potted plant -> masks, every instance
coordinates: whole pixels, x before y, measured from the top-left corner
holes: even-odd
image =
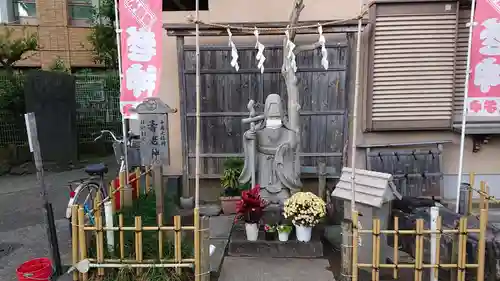
[[[259,191],[260,193],[260,188],[257,184],[255,187],[250,190],[243,191],[241,196],[241,200],[237,204],[237,214],[234,220],[243,220],[245,223],[245,228],[247,240],[252,241],[256,241],[258,237],[258,232],[259,228],[258,225],[261,219],[263,214],[263,210],[266,206],[266,202],[260,198]]]
[[[276,226],[268,224],[265,224],[264,228],[265,234],[265,240],[266,240],[270,241],[275,240],[276,236]]]
[[[285,199],[284,210],[284,217],[291,219],[295,227],[297,240],[303,242],[309,242],[311,238],[312,228],[320,222],[318,221],[326,215],[326,204],[321,198],[310,192],[298,192],[286,200]]]
[[[221,179],[221,184],[224,190],[220,199],[221,203],[221,207],[224,214],[236,214],[236,204],[241,198],[240,196],[242,191],[248,189],[249,185],[240,185],[239,181],[239,177],[241,173],[244,163],[242,159],[236,158],[228,158],[224,163],[224,170],[223,175]]]
[[[276,229],[277,229],[279,241],[284,242],[288,241],[289,240],[289,236],[292,230],[292,226],[290,225],[285,224],[281,224],[279,225],[278,225]]]

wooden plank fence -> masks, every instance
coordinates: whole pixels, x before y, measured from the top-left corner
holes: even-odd
[[[181,274],[183,268],[192,270],[195,281],[208,280],[209,276],[208,257],[208,219],[200,217],[199,209],[195,208],[193,212],[193,223],[189,225],[182,225],[181,216],[173,216],[173,225],[165,225],[165,219],[162,213],[157,214],[155,225],[144,225],[141,214],[135,215],[133,225],[125,225],[124,213],[118,213],[123,206],[125,173],[121,173],[118,179],[111,183],[109,197],[103,199],[99,191],[94,201],[94,209],[88,212],[95,217],[92,225],[87,218],[83,206],[73,205],[71,209],[72,239],[72,261],[74,266],[85,260],[89,262],[89,268],[98,270],[85,273],[73,272],[73,281],[87,281],[91,277],[103,278],[106,274],[105,269],[112,269],[135,268],[137,276],[151,268],[171,269],[177,274]],[[150,169],[146,168],[142,174],[140,168],[129,174],[130,184],[133,189],[134,199],[140,197],[142,191],[147,195],[152,189],[150,183]],[[144,237],[154,235],[156,239],[157,256],[144,259],[144,253],[150,253],[151,249],[144,249],[143,245]],[[183,256],[183,239],[189,240],[181,234],[192,231],[194,249],[191,256]],[[112,226],[106,223],[103,205],[108,201],[112,202],[114,216],[117,211],[117,225],[114,221]],[[129,233],[133,233],[134,246],[129,246],[126,242],[126,237],[131,238]],[[144,178],[145,186],[141,186],[141,178]],[[173,246],[168,244],[173,239]],[[111,242],[110,240],[118,241],[118,243]],[[166,253],[173,253],[171,257]],[[202,264],[202,254],[204,262]]]

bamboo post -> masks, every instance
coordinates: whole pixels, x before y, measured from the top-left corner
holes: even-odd
[[[372,224],[373,228],[372,233],[372,246],[373,250],[372,263],[372,281],[379,281],[379,277],[380,277],[379,273],[380,255],[380,221],[377,217],[376,219],[374,219]]]
[[[399,217],[395,216],[394,217],[394,232],[395,230],[394,236],[393,255],[393,262],[395,266],[395,268],[393,270],[393,279],[398,279],[398,270],[397,266],[399,261],[399,240],[398,242],[399,234]]]
[[[179,215],[175,216],[174,217],[174,229],[175,233],[174,240],[174,256],[175,262],[180,264],[182,260],[182,256],[181,229],[181,218]],[[177,267],[176,266],[175,270],[177,274],[181,274],[181,268]]]
[[[478,251],[478,263],[477,276],[476,280],[479,281],[484,281],[485,271],[485,257],[486,237],[485,239],[487,226],[488,216],[488,211],[484,209],[483,209],[481,210],[480,211],[480,227]]]
[[[125,255],[124,244],[125,244],[124,237],[124,233],[123,229],[124,225],[124,221],[123,214],[120,213],[119,216],[119,240],[120,256],[120,260],[124,260]]]
[[[114,191],[115,191],[113,181],[110,182],[108,186],[109,186],[109,190],[108,192],[112,207],[113,214],[115,214],[116,210],[115,201],[115,196]]]
[[[137,263],[142,263],[143,258],[142,243],[142,220],[140,216],[136,216],[135,219],[135,254]],[[141,268],[137,268],[137,273],[138,277],[141,274],[142,270]]]
[[[458,243],[459,245],[457,237],[459,238],[459,235],[454,234],[454,238],[452,242],[452,248],[451,259],[450,257],[451,264],[458,264],[458,258],[459,252],[458,247],[459,249]],[[458,280],[457,271],[458,270],[450,270],[450,280]],[[455,230],[458,226],[458,229],[460,229],[458,225],[455,225]]]
[[[435,280],[439,280],[440,257],[440,245],[442,226],[442,217],[440,216],[438,216],[436,224],[436,233],[437,231],[436,238],[436,247],[435,251],[436,261],[436,267],[434,271],[434,274]]]
[[[138,198],[140,197],[141,185],[141,179],[140,181],[141,175],[141,171],[140,167],[137,167],[135,170],[135,179],[137,188],[136,189],[136,198]]]
[[[79,240],[78,239],[78,206],[74,204],[71,208],[71,218],[72,240],[72,261],[73,265],[76,265],[79,261],[79,256],[78,258],[79,253],[78,244]],[[78,281],[79,278],[78,271],[75,270],[73,273],[73,279],[74,281]]]
[[[157,215],[158,227],[158,256],[160,261],[162,260],[164,255],[163,239],[163,232],[161,229],[161,228],[163,225],[163,213],[162,215],[161,213]]]
[[[475,180],[475,173],[471,172],[469,175],[469,181],[470,189],[469,187],[467,194],[468,198],[467,205],[468,203],[467,210],[467,215],[470,215],[472,212],[473,203],[472,205],[473,195],[473,191]]]
[[[352,230],[353,232],[352,226],[352,222],[347,220],[343,220],[341,226],[342,230],[341,261],[341,281],[351,281],[352,259]]]
[[[489,192],[490,190],[489,185],[485,183],[485,192],[487,195],[485,197],[484,209],[488,211],[489,210],[490,192]]]
[[[486,189],[486,185],[484,181],[481,181],[480,184],[480,192],[481,190],[480,197],[480,209],[486,209],[486,195],[485,197]]]
[[[423,229],[424,223],[423,219],[417,219],[416,224],[416,241],[415,262],[415,267],[414,280],[417,281],[422,281],[423,271],[422,273],[423,267],[423,253],[424,249],[423,240]]]
[[[201,281],[201,274],[200,245],[200,221],[199,210],[197,206],[195,209],[194,207],[194,253],[195,265],[194,263],[195,271],[195,281]]]
[[[352,240],[352,247],[353,245],[352,252],[352,281],[357,281],[358,279],[358,234],[359,236],[358,229],[358,212],[356,211],[352,211],[351,215],[352,219],[352,227],[353,231]]]
[[[149,194],[151,189],[151,174],[150,167],[146,167],[145,180],[145,189],[146,194]]]
[[[125,205],[125,192],[124,192],[126,184],[126,178],[125,180],[126,174],[126,172],[125,171],[121,171],[120,173],[119,171],[119,191],[118,191],[120,194],[120,209],[123,209]]]
[[[460,281],[464,281],[465,279],[465,255],[466,249],[465,245],[466,241],[466,233],[464,236],[464,232],[465,234],[467,229],[466,217],[460,217],[459,228],[458,250],[457,274],[457,280]]]
[[[209,230],[210,228],[209,221],[209,217],[204,216],[200,218],[200,253],[201,251],[200,258],[201,263],[200,270],[202,275],[200,279],[203,281],[208,281],[211,279],[210,272],[210,243],[209,244],[210,234]]]
[[[102,197],[100,191],[98,191],[94,200],[94,205],[95,211],[94,213],[96,229],[96,245],[97,251],[96,249],[97,257],[97,263],[103,264],[104,260],[104,245],[103,230],[101,206],[100,207]],[[98,271],[98,276],[104,276],[104,268],[99,267],[97,271]]]
[[[78,210],[78,227],[79,231],[78,235],[79,239],[80,261],[83,260],[87,259],[87,254],[86,237],[84,228],[85,226],[85,217],[84,210],[81,206]],[[88,273],[82,273],[82,281],[87,281],[88,279]]]

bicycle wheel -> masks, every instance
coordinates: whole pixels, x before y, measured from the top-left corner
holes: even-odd
[[[68,205],[68,208],[71,208],[71,205],[78,205],[84,207],[86,213],[85,218],[85,225],[93,224],[92,216],[88,216],[87,212],[89,212],[95,208],[94,204],[94,200],[98,191],[99,191],[100,187],[99,183],[91,181],[85,182],[79,185],[75,190],[75,194],[74,196]],[[69,217],[70,229],[70,234],[72,230],[71,223],[71,217]]]

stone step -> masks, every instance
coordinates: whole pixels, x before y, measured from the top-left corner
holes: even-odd
[[[264,231],[259,231],[259,236],[257,241],[247,241],[244,225],[238,224],[233,227],[228,249],[228,255],[238,257],[263,257],[286,258],[314,258],[323,257],[323,246],[320,237],[319,231],[313,231],[313,233],[311,241],[306,243],[297,241],[293,232],[290,234],[289,241],[285,242],[279,241],[276,233],[276,240],[266,241]]]

